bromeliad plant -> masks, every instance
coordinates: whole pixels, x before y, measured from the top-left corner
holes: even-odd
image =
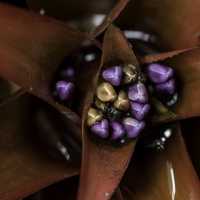
[[[131,1],[124,10],[128,1],[120,0],[106,16],[103,22],[90,32],[81,32],[60,21],[28,11],[2,4],[0,8],[0,26],[2,30],[0,36],[0,75],[7,82],[18,85],[13,93],[3,100],[1,107],[1,130],[0,157],[2,163],[0,177],[0,199],[76,199],[80,200],[125,199],[175,199],[179,200],[188,199],[195,200],[200,199],[199,180],[195,172],[199,172],[198,154],[188,145],[195,168],[193,166],[185,146],[182,131],[185,135],[186,143],[190,144],[194,141],[185,132],[191,130],[191,137],[198,130],[198,117],[193,130],[194,120],[183,124],[181,120],[199,116],[200,112],[199,96],[200,74],[198,41],[194,36],[200,25],[193,14],[200,5],[197,1],[195,7],[187,5],[186,1],[165,1],[161,2],[151,1]],[[176,17],[180,13],[189,19],[184,25],[193,24],[190,32],[183,29],[182,20]],[[42,2],[42,6],[51,5],[48,1],[27,1],[29,6],[35,8]],[[42,189],[64,179],[64,181],[43,190]],[[177,30],[182,30],[182,34],[177,37]],[[53,14],[60,17],[61,12]],[[79,184],[76,176],[80,174]],[[167,11],[172,9],[171,16]],[[43,9],[48,13],[48,7]],[[71,18],[66,14],[66,19]],[[113,21],[117,26],[112,25]]]

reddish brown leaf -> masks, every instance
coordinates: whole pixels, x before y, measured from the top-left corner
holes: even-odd
[[[93,84],[93,88],[90,89],[90,94],[88,95],[88,99],[84,110],[82,130],[83,130],[83,150],[82,165],[80,183],[79,194],[78,199],[82,200],[95,199],[95,200],[110,199],[114,191],[118,185],[126,169],[133,151],[134,151],[135,141],[132,142],[120,148],[116,148],[111,146],[102,144],[98,144],[91,140],[87,132],[87,128],[85,123],[88,109],[93,99],[94,93],[98,80],[99,73],[102,67],[106,67],[108,63],[109,64],[120,63],[124,64],[131,63],[137,65],[137,61],[131,49],[128,45],[127,42],[122,34],[119,29],[115,28],[114,26],[110,26],[105,35],[103,46],[103,53],[101,65],[98,72],[94,77]]]
[[[68,55],[73,51],[79,48],[84,39],[84,35],[69,28],[61,23],[46,17],[41,17],[31,13],[12,7],[4,5],[0,5],[0,26],[2,30],[0,34],[0,40],[1,44],[0,53],[0,74],[3,78],[14,82],[22,87],[27,91],[41,98],[49,103],[65,114],[69,119],[78,122],[79,118],[76,114],[66,107],[59,105],[53,100],[50,89],[51,82],[53,79],[54,74],[59,64],[63,61],[64,57]]]
[[[136,155],[125,176],[122,185],[124,198],[128,200],[134,200],[132,199],[143,200],[153,200],[158,199],[167,200],[171,199],[182,200],[196,200],[200,199],[199,180],[195,172],[188,155],[180,132],[180,128],[177,126],[173,136],[167,145],[165,150],[161,152],[151,151],[145,151],[145,153],[138,152],[136,151]]]
[[[104,21],[103,20],[102,24],[97,27],[92,33],[93,37],[96,37],[100,34],[105,30],[106,30],[107,27],[115,21],[115,20],[120,14],[124,9],[128,3],[130,1],[128,0],[118,0],[118,2],[116,4],[106,17]]]
[[[90,1],[80,0],[71,1],[70,3],[67,1],[62,0],[58,0],[53,2],[52,3],[47,0],[27,0],[29,7],[39,13],[41,9],[44,11],[46,15],[52,16],[59,19],[67,21],[73,20],[70,24],[77,26],[77,21],[78,23],[78,28],[91,32],[92,37],[95,37],[104,31],[119,15],[126,6],[129,0],[118,0],[115,2],[104,0],[99,1],[91,0]],[[96,14],[96,15],[101,14],[106,15],[106,17],[103,21],[103,22],[100,26],[96,27],[95,20],[96,19],[92,16]]]
[[[160,53],[158,54],[148,55],[140,58],[140,63],[142,64],[146,64],[154,62],[160,62],[166,59],[171,58],[174,56],[178,55],[184,52],[190,51],[196,49],[194,48],[189,48],[185,49],[177,50],[166,52]],[[196,48],[198,48],[197,46]]]
[[[199,100],[200,96],[200,92],[199,88],[200,84],[200,61],[199,57],[200,49],[198,48],[199,49],[192,50],[188,52],[185,52],[174,57],[170,59],[166,60],[166,62],[176,70],[177,77],[180,79],[180,91],[179,100],[177,104],[174,109],[174,111],[177,115],[179,119],[183,119],[192,117],[200,115],[200,104]]]
[[[200,1],[196,0],[191,2],[187,0],[165,0],[161,1],[157,0],[136,0],[130,2],[128,7],[123,13],[119,19],[119,24],[124,27],[133,27],[138,30],[138,29],[147,31],[156,35],[158,39],[157,43],[161,48],[170,49],[178,49],[192,47],[199,44],[199,37],[200,25],[199,20],[197,20],[200,16],[199,10],[200,8]]]
[[[152,55],[141,58],[141,62],[147,64],[151,62],[163,61],[168,64],[176,70],[176,74],[179,79],[179,90],[180,95],[179,96],[179,100],[177,104],[173,109],[176,115],[172,118],[169,116],[161,116],[163,117],[157,116],[154,120],[154,122],[173,121],[179,119],[184,119],[194,117],[200,115],[200,105],[199,101],[200,95],[199,89],[200,81],[200,72],[199,57],[200,49],[196,47],[196,48],[187,49],[168,52],[155,55]]]
[[[27,96],[23,96],[7,105],[1,107],[0,114],[0,138],[0,159],[1,163],[0,168],[0,199],[4,200],[19,199],[25,196],[27,196],[53,183],[76,174],[78,170],[78,166],[74,166],[60,161],[56,161],[47,156],[45,152],[40,149],[34,139],[33,127],[31,123],[31,110],[33,105],[31,102],[31,98]]]

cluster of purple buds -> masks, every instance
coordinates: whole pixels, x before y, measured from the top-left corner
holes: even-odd
[[[72,66],[68,66],[59,72],[58,80],[55,82],[54,89],[54,96],[59,99],[58,100],[62,102],[66,102],[72,99],[75,87],[74,81],[75,77],[75,71],[73,67]]]
[[[170,67],[162,64],[154,63],[153,63],[147,66],[147,75],[149,79],[153,84],[153,87],[156,92],[161,95],[170,97],[176,94],[176,85],[174,77],[174,70]]]
[[[124,143],[128,139],[133,139],[137,137],[145,127],[145,122],[144,120],[150,109],[150,106],[148,102],[148,95],[147,90],[143,82],[141,77],[142,75],[135,66],[131,64],[115,66],[103,69],[101,73],[101,80],[96,90],[96,94],[92,107],[88,110],[87,124],[89,127],[91,133],[99,138],[108,140],[116,142]]]

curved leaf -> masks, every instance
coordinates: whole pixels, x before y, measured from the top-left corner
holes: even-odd
[[[180,130],[179,126],[177,125],[172,137],[166,147],[162,152],[152,151],[149,149],[143,153],[136,150],[136,154],[131,165],[126,174],[123,181],[122,185],[124,198],[128,200],[134,200],[132,199],[143,200],[153,200],[157,199],[170,200],[168,199],[177,200],[198,200],[200,197],[199,180],[196,174],[192,165],[185,146]]]
[[[102,24],[99,25],[92,33],[93,36],[96,37],[102,33],[109,25],[111,25],[124,9],[128,3],[130,1],[128,0],[118,0],[118,2],[116,4],[108,14],[102,23]]]
[[[196,46],[199,42],[199,37],[200,25],[199,20],[197,20],[200,16],[199,10],[200,8],[200,2],[197,0],[191,2],[187,0],[165,0],[161,1],[157,0],[135,0],[130,2],[128,7],[123,12],[119,19],[119,25],[127,28],[127,27],[146,31],[154,34],[157,36],[157,40],[156,44],[163,48],[168,50],[186,48]]]
[[[105,0],[98,1],[92,0],[88,1],[82,0],[77,0],[69,2],[62,0],[53,1],[52,3],[47,0],[27,0],[28,6],[39,13],[42,8],[46,15],[52,16],[58,19],[70,22],[71,19],[71,24],[76,26],[77,21],[81,21],[77,28],[81,28],[90,32],[91,32],[92,37],[96,37],[106,29],[119,15],[126,6],[129,0],[117,0],[116,2]],[[96,25],[96,21],[101,20],[104,21],[99,25],[98,21]],[[105,15],[105,19],[103,19]],[[96,19],[95,17],[96,14]]]
[[[98,144],[91,140],[87,132],[87,128],[85,123],[88,109],[92,102],[100,71],[102,67],[108,64],[120,62],[121,63],[133,63],[134,65],[138,65],[136,58],[133,53],[126,40],[120,31],[120,30],[113,26],[110,26],[108,30],[106,31],[103,44],[103,52],[101,65],[97,72],[93,76],[93,84],[91,89],[84,109],[82,129],[83,133],[83,152],[82,163],[79,192],[78,199],[82,200],[95,199],[95,200],[110,199],[114,191],[117,187],[128,165],[130,159],[133,152],[136,141],[127,144],[120,148],[113,147],[108,145]]]
[[[63,179],[74,175],[78,173],[78,166],[59,161],[56,161],[47,156],[38,146],[38,144],[34,142],[34,137],[33,127],[30,120],[32,105],[30,96],[22,96],[16,100],[6,105],[1,107],[0,114],[0,138],[0,159],[1,163],[0,168],[0,199],[5,200],[15,199],[19,199],[29,195],[51,184]]]
[[[200,92],[199,88],[200,82],[200,60],[199,56],[200,50],[198,47],[197,49],[186,52],[183,53],[166,60],[166,63],[173,67],[176,71],[176,75],[180,80],[179,86],[180,90],[179,101],[178,100],[176,107],[175,105],[174,111],[177,115],[179,119],[183,119],[192,117],[200,115],[200,104],[199,100],[200,96]]]
[[[195,49],[199,47],[194,48],[196,47],[192,48],[189,48],[177,50],[166,52],[150,55],[149,55],[142,57],[139,59],[141,64],[148,64],[154,62],[160,62],[166,59],[171,58],[180,54],[184,52],[190,51]]]
[[[200,83],[200,66],[199,62],[200,62],[199,56],[200,50],[197,46],[195,48],[179,50],[159,54],[155,55],[146,56],[141,58],[141,62],[147,64],[153,62],[161,61],[167,64],[175,69],[176,75],[178,79],[179,98],[178,102],[173,109],[173,112],[177,115],[173,118],[166,116],[162,117],[158,116],[154,119],[154,122],[162,122],[173,121],[179,119],[184,119],[194,117],[200,115],[200,105],[199,101],[200,95],[199,87]]]
[[[5,79],[12,81],[22,87],[27,91],[48,102],[66,115],[66,117],[74,121],[79,122],[79,117],[68,108],[57,104],[52,97],[50,89],[52,79],[53,81],[54,74],[59,64],[63,61],[64,57],[68,55],[73,51],[80,47],[86,36],[69,28],[61,23],[46,17],[42,17],[13,7],[1,4],[0,7],[0,26],[2,30],[0,34],[0,41],[1,45],[0,50],[0,75]]]

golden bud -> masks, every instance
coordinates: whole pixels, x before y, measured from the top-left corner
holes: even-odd
[[[101,101],[106,102],[114,101],[116,99],[117,95],[114,88],[113,87],[110,83],[104,82],[100,84],[97,89],[97,96]]]
[[[102,113],[99,111],[93,108],[90,108],[88,112],[87,121],[87,125],[90,126],[91,126],[102,119],[103,117]]]
[[[115,102],[114,103],[115,108],[116,108],[123,111],[127,111],[129,108],[129,100],[127,95],[126,92],[122,91],[120,91],[118,96]]]
[[[123,82],[126,84],[133,82],[135,82],[137,79],[137,75],[138,75],[136,67],[133,65],[130,64],[123,67],[123,69],[124,74],[125,74]]]

